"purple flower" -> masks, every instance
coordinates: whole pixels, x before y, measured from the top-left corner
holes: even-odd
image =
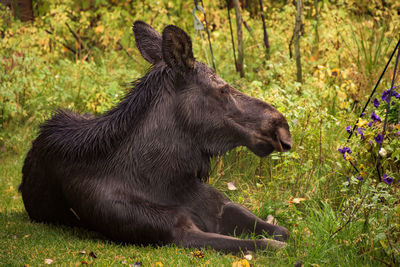
[[[373,102],[373,103],[376,109],[377,108],[378,108],[380,104],[378,99],[376,97]]]
[[[383,92],[381,97],[382,101],[384,101],[388,103],[389,103],[390,99],[390,94],[391,96],[395,96],[397,97],[396,98],[400,98],[400,96],[398,97],[397,96],[399,95],[394,89],[397,87],[393,87],[392,90],[389,89],[384,91]],[[391,95],[390,93],[391,92]]]
[[[364,135],[363,131],[365,131],[365,128],[358,128],[357,131],[359,135],[360,133],[361,139],[364,139]]]
[[[400,131],[397,131],[396,134],[398,136],[400,136]]]
[[[343,147],[341,150],[339,147],[338,151],[342,154],[347,153],[351,154],[352,152],[350,148],[348,147]]]
[[[359,176],[355,178],[359,180],[359,181],[363,181],[364,178],[362,176]]]
[[[374,136],[374,140],[377,141],[375,142],[379,144],[383,142],[383,135],[382,134],[378,134],[375,138]]]
[[[371,121],[369,122],[368,123],[368,127],[371,127],[373,123]]]
[[[347,132],[350,133],[352,132],[352,127],[351,126],[347,126],[346,129]]]
[[[375,113],[374,111],[371,115],[371,119],[375,122],[379,121],[380,122],[381,122],[381,118],[376,114]]]
[[[344,148],[339,148],[338,151],[342,154],[344,159],[346,159],[346,153],[351,154],[352,152],[350,148],[348,147],[342,147]]]
[[[367,114],[364,112],[362,112],[360,116],[361,117],[365,116]]]
[[[393,178],[385,174],[383,176],[383,182],[384,182],[389,185],[391,185],[393,181]]]
[[[384,101],[388,102],[389,100],[388,101],[388,97],[390,90],[390,89],[383,91],[381,98],[383,102]]]

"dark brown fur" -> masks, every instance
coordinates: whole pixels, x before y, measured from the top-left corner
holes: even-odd
[[[230,86],[205,65],[196,61],[192,53],[191,41],[184,31],[171,25],[164,29],[162,36],[144,22],[136,21],[133,28],[137,45],[144,58],[154,65],[147,74],[134,83],[132,91],[113,109],[101,116],[80,115],[68,110],[61,110],[41,126],[40,132],[26,158],[23,168],[23,177],[20,189],[27,212],[33,221],[79,226],[100,232],[112,240],[137,244],[163,244],[172,243],[186,247],[211,247],[218,250],[231,251],[260,248],[279,248],[284,244],[273,240],[243,240],[228,236],[245,232],[266,233],[280,240],[285,240],[289,234],[285,228],[268,224],[205,183],[209,170],[210,157],[221,154],[237,146],[246,146],[259,156],[266,156],[274,150],[285,151],[291,148],[291,139],[288,125],[285,119],[276,109],[262,101],[247,96]]]

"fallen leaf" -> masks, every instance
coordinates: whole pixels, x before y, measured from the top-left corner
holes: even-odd
[[[80,252],[79,250],[79,254],[86,254],[86,251],[85,250],[81,250]]]
[[[23,239],[27,238],[31,236],[32,235],[28,234],[24,236]]]
[[[250,254],[246,254],[244,257],[245,259],[249,261],[252,260],[253,256]]]
[[[237,188],[234,184],[233,182],[231,182],[227,183],[227,185],[228,189],[232,191],[237,190]]]
[[[302,201],[304,201],[307,199],[303,198],[293,198],[292,195],[289,199],[289,204],[298,204]]]
[[[249,260],[243,259],[240,260],[232,263],[232,267],[250,267],[250,265],[248,261]]]
[[[95,259],[97,258],[97,257],[93,251],[92,250],[89,254],[89,256]]]
[[[81,261],[81,265],[89,265],[89,263],[85,261]]]
[[[46,259],[45,258],[44,263],[49,265],[53,263],[55,261],[52,259]]]
[[[192,252],[191,253],[192,255],[197,258],[204,258],[205,255],[204,252],[203,252],[200,250]]]

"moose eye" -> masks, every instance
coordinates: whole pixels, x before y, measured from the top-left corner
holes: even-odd
[[[227,94],[228,93],[228,89],[227,86],[223,86],[225,87],[220,88],[220,93],[223,94]]]

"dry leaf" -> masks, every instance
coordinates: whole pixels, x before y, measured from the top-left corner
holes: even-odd
[[[203,252],[200,250],[192,252],[191,253],[192,255],[197,258],[204,258],[205,255],[204,252]]]
[[[55,261],[52,259],[46,259],[45,258],[44,263],[49,265],[53,263]]]
[[[227,183],[227,185],[228,189],[232,191],[237,190],[237,188],[234,184],[233,182],[231,182]]]
[[[246,254],[244,257],[246,260],[251,261],[253,257],[251,254]]]
[[[232,263],[232,267],[250,267],[250,265],[248,261],[249,260],[243,259],[240,260]]]
[[[289,204],[298,204],[302,201],[304,201],[307,199],[303,198],[293,198],[292,195],[289,199]]]

